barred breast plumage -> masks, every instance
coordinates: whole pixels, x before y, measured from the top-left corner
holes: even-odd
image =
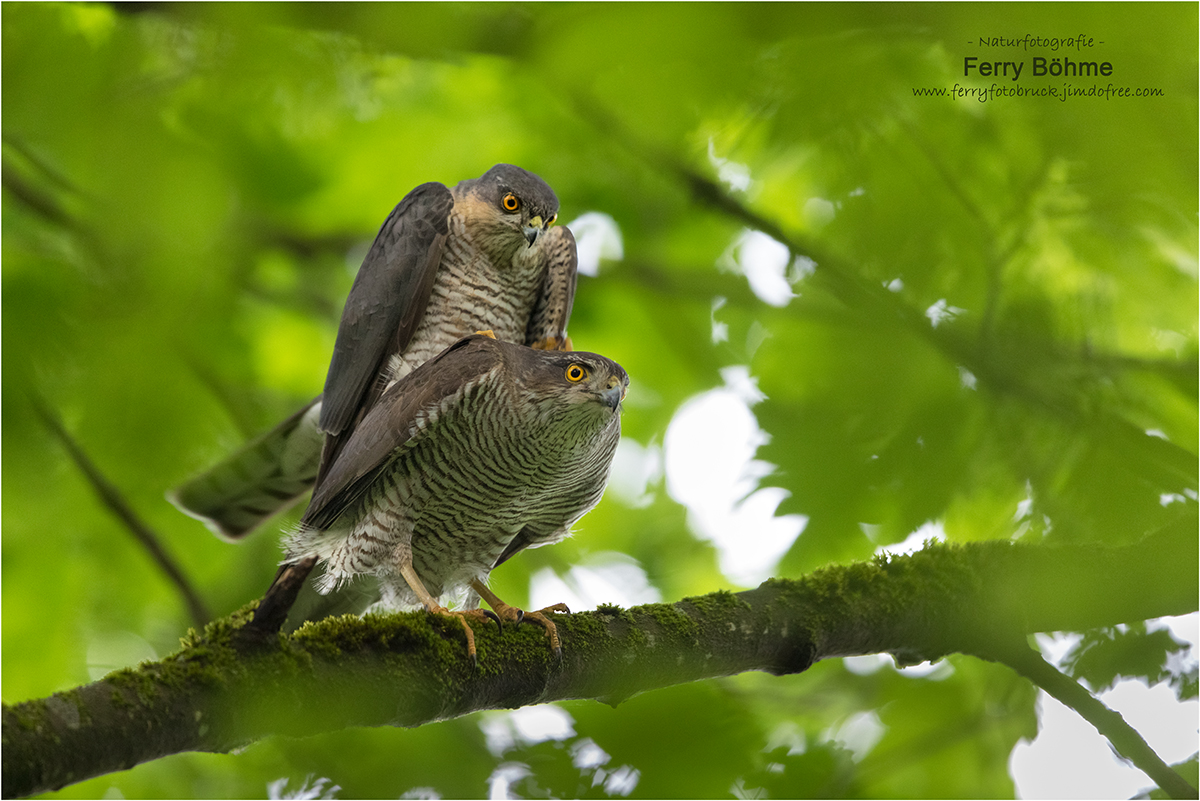
[[[469,337],[434,358],[389,389],[355,431],[334,468],[313,499],[301,525],[286,543],[289,559],[316,556],[325,561],[324,591],[363,573],[380,577],[386,598],[402,606],[426,602],[421,591],[405,578],[402,569],[408,563],[430,597],[485,580],[493,567],[524,548],[555,541],[567,535],[571,525],[600,500],[620,433],[619,404],[629,380],[618,364],[595,354],[538,351],[482,337]]]
[[[501,262],[488,250],[486,237],[469,229],[466,214],[452,212],[449,222],[450,233],[443,251],[441,264],[434,280],[429,305],[406,351],[392,355],[384,389],[462,337],[480,330],[490,330],[500,341],[532,344],[544,336],[545,331],[534,331],[532,340],[527,342],[531,313],[547,280],[544,252],[528,250],[519,251],[506,262]],[[555,247],[558,231],[542,245],[547,249]]]

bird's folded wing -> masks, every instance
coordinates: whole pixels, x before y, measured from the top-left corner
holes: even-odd
[[[502,350],[505,345],[485,336],[474,335],[460,340],[407,375],[388,390],[355,428],[318,487],[301,522],[317,528],[326,528],[362,494],[380,472],[387,467],[403,447],[412,445],[437,425],[438,411],[445,401],[455,399],[503,361]],[[423,428],[416,425],[423,420]]]
[[[384,222],[357,275],[345,305],[326,382],[320,424],[323,431],[337,435],[353,424],[367,394],[383,389],[376,380],[388,356],[405,350],[426,310],[449,227],[448,219],[454,203],[450,190],[440,183],[426,183],[414,189],[399,203]]]

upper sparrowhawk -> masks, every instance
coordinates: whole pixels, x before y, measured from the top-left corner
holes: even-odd
[[[536,175],[513,165],[498,164],[478,179],[463,181],[452,188],[430,182],[413,189],[388,216],[363,262],[345,305],[323,394],[290,419],[168,495],[177,506],[225,537],[238,538],[312,488],[315,478],[328,470],[348,434],[390,384],[460,338],[479,330],[490,330],[501,340],[545,348],[570,350],[566,330],[575,291],[577,258],[574,237],[564,226],[550,227],[557,217],[559,202],[550,187]]]
[[[596,354],[540,351],[475,335],[458,342],[387,390],[348,437],[341,452],[319,484],[297,530],[286,539],[287,558],[301,561],[315,557],[326,563],[320,589],[325,592],[361,574],[378,576],[384,599],[392,605],[422,605],[431,612],[472,616],[487,614],[477,611],[449,613],[436,599],[448,591],[469,586],[504,619],[517,622],[523,614],[500,601],[484,584],[491,570],[523,549],[565,538],[571,525],[600,500],[620,433],[620,407],[629,379],[619,364]],[[556,651],[560,647],[553,622],[537,611],[527,616],[544,626]],[[473,634],[464,621],[470,654],[474,654]],[[478,605],[473,594],[465,606]]]

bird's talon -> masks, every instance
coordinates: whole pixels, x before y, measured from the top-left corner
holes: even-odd
[[[478,330],[474,332],[477,335],[482,335],[490,338],[494,340],[498,338],[490,328],[486,330]]]
[[[480,611],[482,615],[493,621],[497,624],[498,630],[503,635],[502,620],[494,612],[485,609]]]
[[[561,661],[562,655],[562,647],[555,623],[546,616],[546,612],[556,612],[569,613],[569,609],[564,603],[556,603],[541,610],[528,612],[505,603],[500,599],[479,579],[471,582],[471,587],[486,601],[499,616],[510,623],[519,624],[523,622],[541,626],[550,642],[550,647],[556,658]]]
[[[452,611],[435,603],[431,603],[425,606],[427,613],[458,620],[462,626],[465,634],[468,656],[473,666],[477,668],[477,651],[475,643],[474,633],[468,622],[467,617],[475,617],[492,616],[485,610],[474,610],[466,611],[460,610]]]

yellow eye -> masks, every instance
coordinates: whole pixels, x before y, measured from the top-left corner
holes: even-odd
[[[501,202],[504,209],[510,212],[516,212],[520,207],[520,202],[516,195],[510,192],[503,197]]]
[[[576,364],[572,364],[567,369],[565,375],[569,382],[576,383],[587,377],[588,371],[582,365]]]
[[[551,215],[546,224],[548,228],[556,222],[557,218],[557,214]]]

